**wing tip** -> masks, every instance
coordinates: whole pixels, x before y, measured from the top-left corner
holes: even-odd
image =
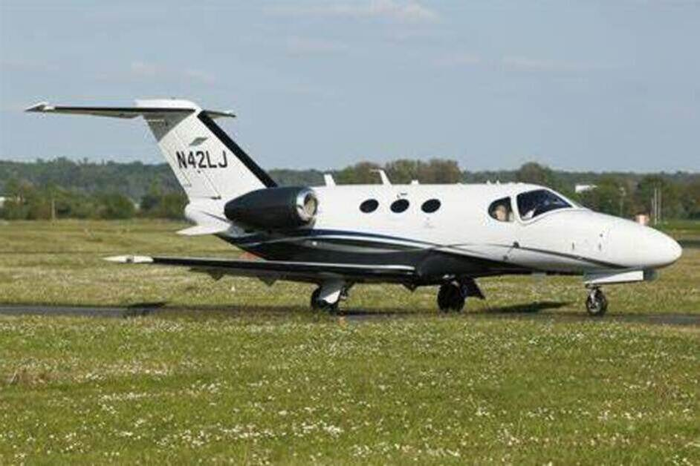
[[[47,101],[43,101],[35,104],[25,109],[25,112],[46,112],[51,110],[54,108]]]
[[[229,110],[212,110],[206,109],[202,111],[212,118],[236,118],[236,114],[233,111]]]
[[[227,231],[231,225],[225,224],[217,224],[215,225],[197,225],[180,230],[176,232],[179,235],[190,236],[213,235]]]

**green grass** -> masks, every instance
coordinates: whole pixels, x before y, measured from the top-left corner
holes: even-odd
[[[369,286],[353,288],[346,316],[331,316],[306,310],[310,286],[280,283],[270,288],[255,280],[225,278],[218,282],[182,269],[114,265],[99,259],[107,254],[140,253],[237,256],[237,252],[212,238],[184,238],[171,234],[184,225],[150,222],[63,222],[0,224],[0,303],[102,304],[115,305],[166,301],[165,311],[141,318],[0,317],[0,463],[196,463],[435,463],[585,463],[699,464],[700,458],[700,328],[622,323],[616,316],[700,313],[700,250],[690,250],[655,283],[608,288],[611,310],[605,319],[585,319],[582,302],[585,293],[578,279],[561,278],[538,281],[523,277],[482,280],[488,301],[470,301],[465,315],[440,316],[434,309],[434,288],[409,292],[400,287]],[[517,312],[540,311],[537,318],[527,319]]]
[[[670,220],[662,223],[659,228],[677,237],[690,236],[700,237],[700,220]]]

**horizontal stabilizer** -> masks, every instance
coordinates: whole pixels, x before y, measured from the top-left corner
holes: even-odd
[[[137,106],[131,107],[91,106],[68,106],[52,105],[47,102],[41,102],[29,107],[24,111],[34,113],[50,113],[97,116],[130,119],[140,116],[174,114],[180,114],[185,115],[193,113],[199,110],[195,105],[187,101],[171,100],[161,100],[157,101],[144,101],[148,103],[153,102],[157,102],[161,104],[156,106],[148,105],[141,105],[137,100]],[[229,111],[203,110],[210,118],[227,117],[235,117],[235,114]]]

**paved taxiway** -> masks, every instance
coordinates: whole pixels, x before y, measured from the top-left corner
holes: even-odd
[[[30,305],[0,305],[0,316],[29,316],[33,315],[46,316],[71,316],[113,318],[129,318],[164,313],[171,314],[196,312],[204,314],[208,312],[229,313],[233,316],[242,316],[247,314],[246,310],[233,308],[203,308],[164,307],[162,303],[120,307]],[[524,312],[503,311],[495,310],[464,315],[468,318],[481,319],[519,319],[560,321],[564,322],[591,321],[603,322],[608,321],[658,325],[687,326],[700,326],[700,314],[609,314],[602,318],[595,319],[583,314],[578,314],[523,311]],[[394,311],[366,311],[358,309],[347,309],[336,316],[351,321],[365,321],[390,318],[431,317],[441,318],[444,314],[419,314]],[[266,308],[265,313],[283,315],[289,312],[285,309]],[[254,310],[250,315],[260,311]]]

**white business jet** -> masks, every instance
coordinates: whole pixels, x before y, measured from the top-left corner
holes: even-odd
[[[398,283],[412,290],[420,286],[438,285],[437,306],[443,311],[461,311],[467,297],[485,298],[475,280],[482,277],[519,274],[581,275],[589,291],[585,306],[591,315],[603,315],[609,306],[600,286],[651,280],[656,270],[678,261],[682,251],[678,243],[657,230],[629,221],[589,210],[546,187],[527,184],[392,185],[383,175],[381,185],[340,186],[328,181],[325,187],[280,187],[213,120],[234,115],[230,112],[203,110],[195,103],[182,100],[141,100],[133,107],[100,107],[54,106],[44,102],[28,108],[28,112],[72,114],[122,118],[144,117],[161,150],[189,199],[184,215],[195,225],[178,233],[186,235],[214,235],[263,260],[249,260],[179,257],[124,256],[108,258],[116,262],[182,266],[219,278],[225,275],[258,277],[270,285],[279,279],[318,284],[310,299],[312,308],[334,310],[355,283]]]

